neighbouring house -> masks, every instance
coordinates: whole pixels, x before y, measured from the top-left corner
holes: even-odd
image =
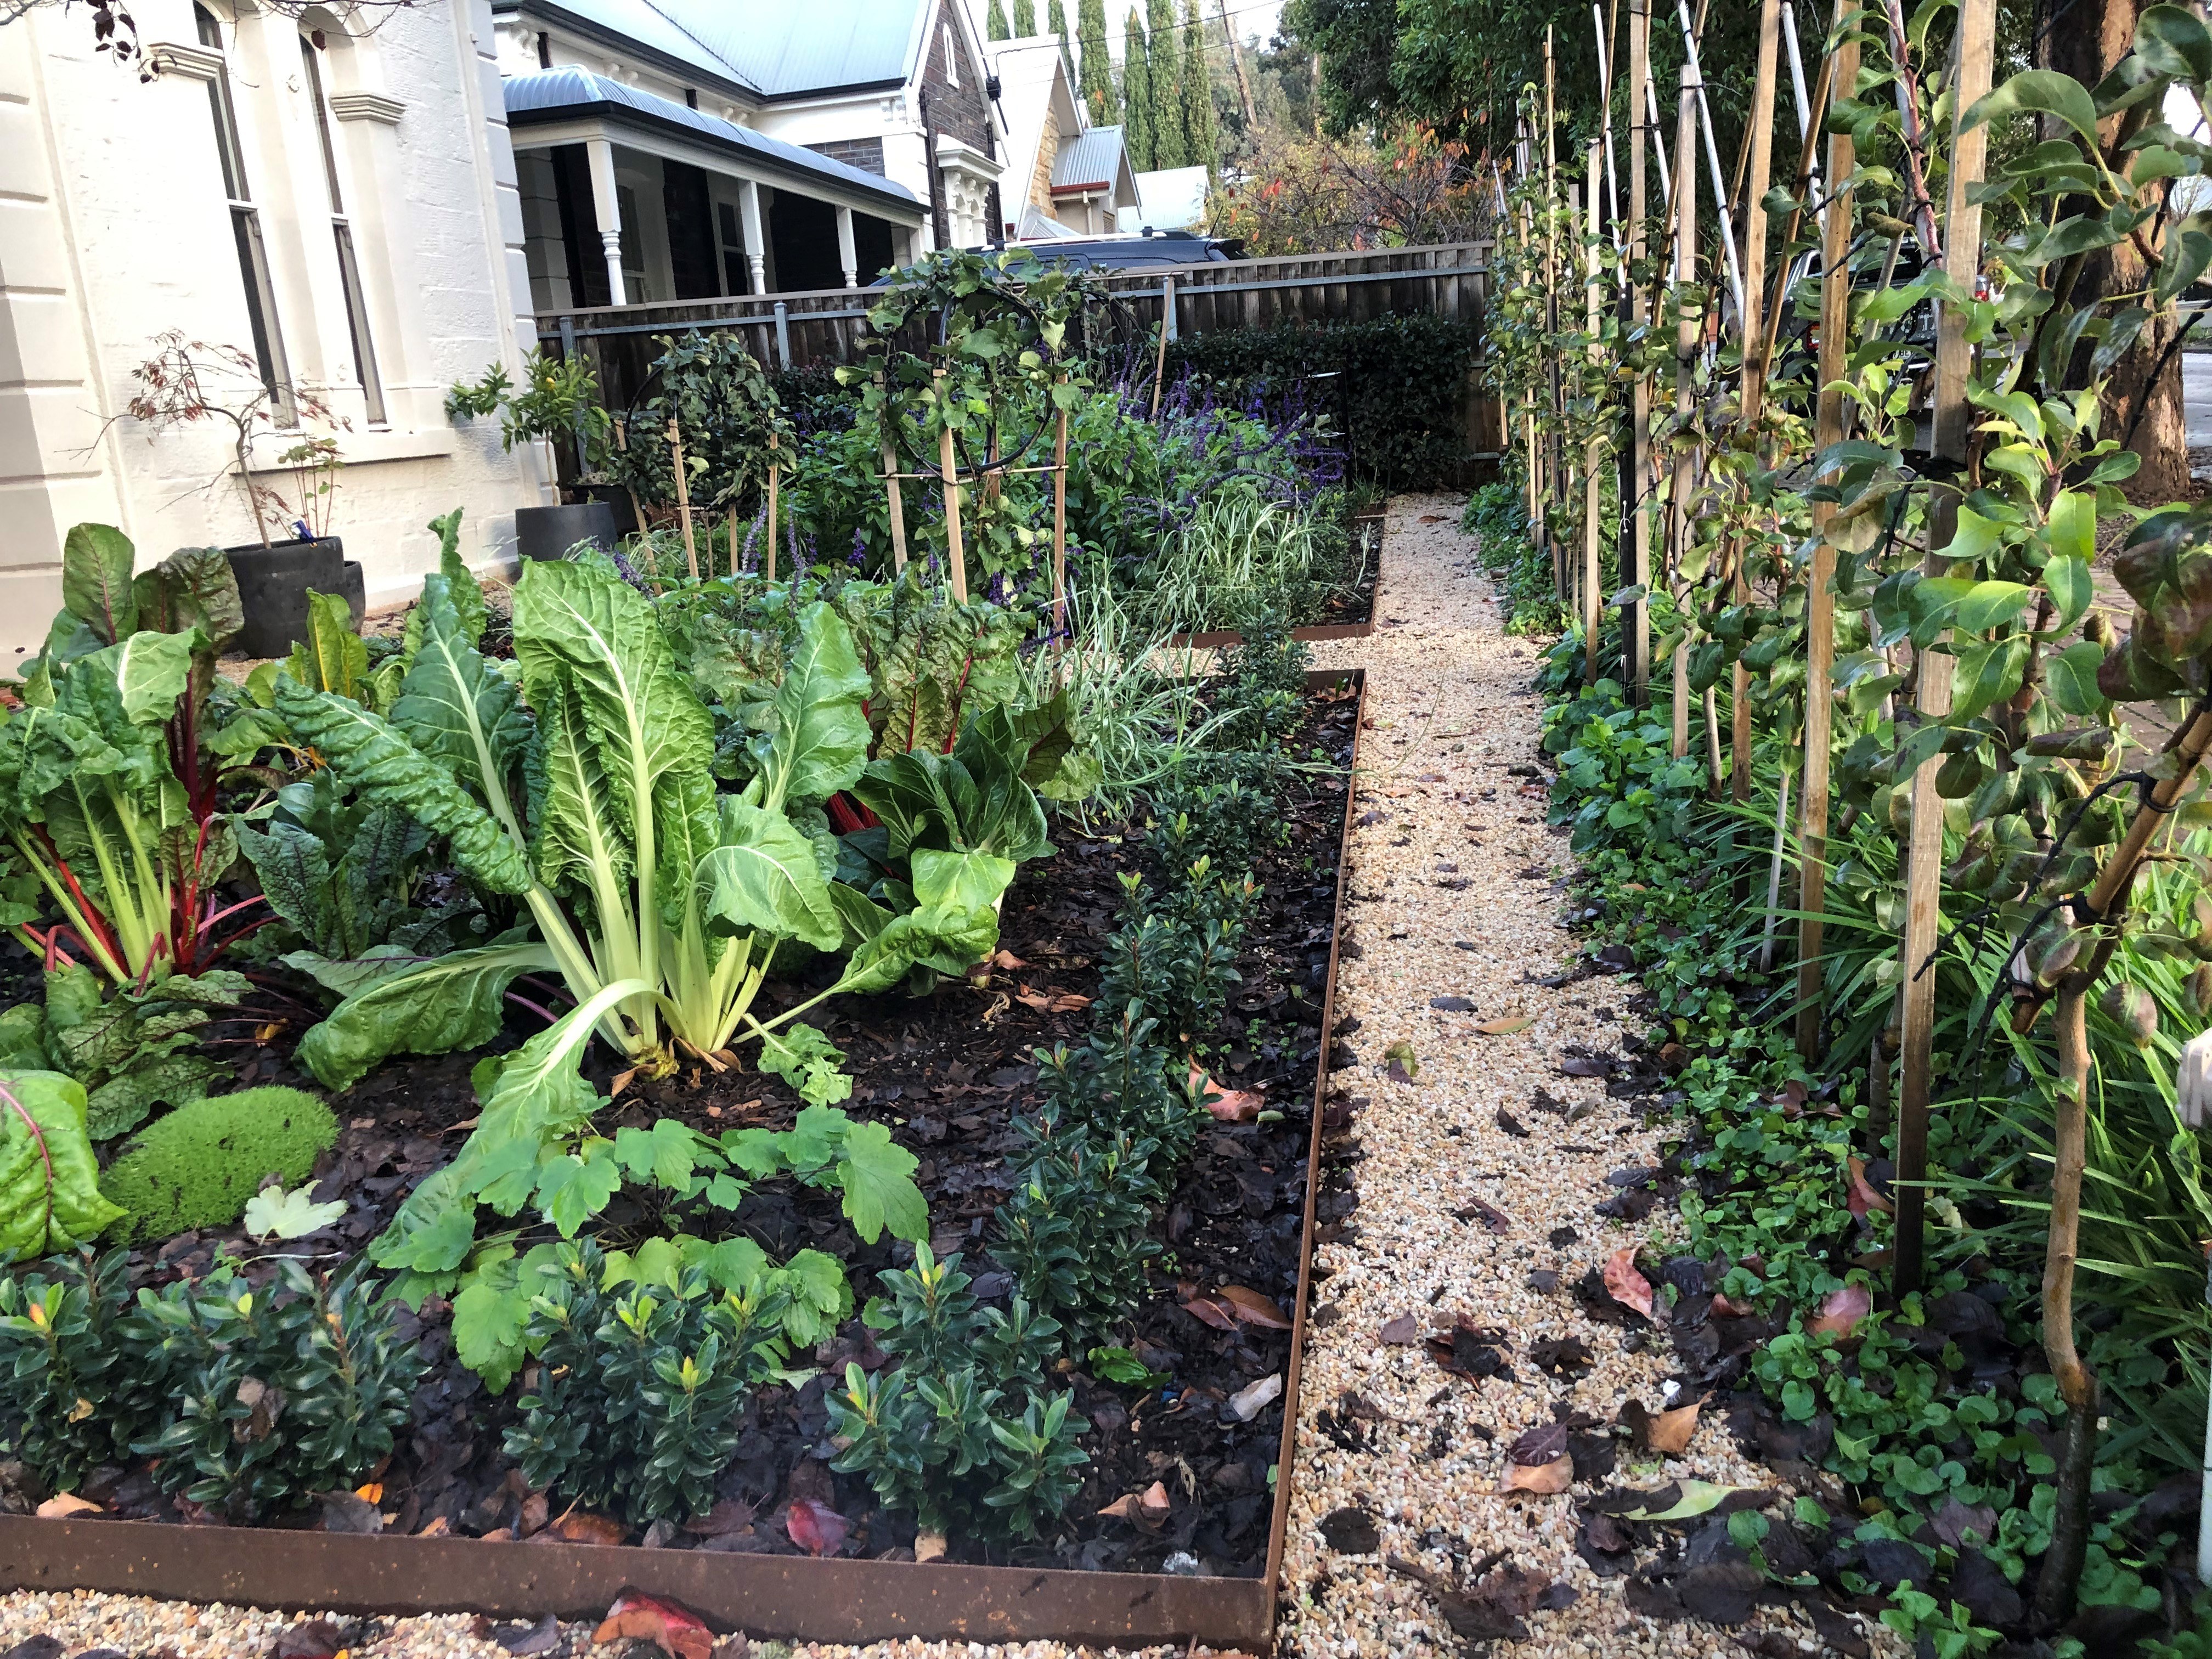
[[[506,109],[517,150],[532,292],[541,311],[857,286],[939,246],[976,246],[992,238],[1005,160],[1005,131],[987,83],[981,41],[959,0],[781,0],[733,7],[715,0],[496,0]]]
[[[1202,164],[1190,167],[1141,173],[1134,178],[1139,202],[1138,222],[1141,226],[1157,231],[1203,228],[1211,182],[1209,169]]]
[[[428,519],[462,506],[468,555],[482,562],[507,556],[514,507],[544,498],[540,455],[501,451],[494,422],[456,428],[443,411],[448,386],[498,361],[517,369],[532,329],[520,208],[487,3],[438,0],[385,9],[351,29],[339,10],[264,9],[219,0],[134,0],[138,37],[156,74],[149,82],[99,52],[82,9],[40,7],[0,30],[0,665],[38,647],[59,603],[59,553],[67,530],[82,520],[120,526],[149,563],[181,545],[249,544],[259,539],[220,421],[150,434],[125,414],[155,336],[168,331],[237,352],[238,372],[207,389],[217,398],[258,397],[262,386],[313,388],[342,423],[331,529],[364,564],[372,604],[410,598],[438,556]],[[297,504],[293,477],[276,459],[301,436],[280,398],[249,453],[254,479]]]
[[[1007,136],[1007,185],[1001,189],[1000,234],[1006,240],[1036,240],[1131,231],[1137,226],[1138,187],[1120,126],[1093,127],[1071,82],[1058,38],[1046,34],[994,43],[990,48]]]

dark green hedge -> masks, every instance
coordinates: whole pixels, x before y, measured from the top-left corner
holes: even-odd
[[[1361,322],[1309,326],[1292,324],[1182,337],[1169,348],[1170,376],[1186,369],[1208,377],[1239,402],[1247,387],[1275,388],[1332,369],[1344,372],[1340,406],[1330,382],[1312,388],[1316,399],[1342,409],[1350,428],[1352,471],[1356,477],[1391,491],[1449,488],[1461,482],[1468,446],[1463,430],[1468,371],[1479,349],[1479,325],[1429,315],[1411,315]]]

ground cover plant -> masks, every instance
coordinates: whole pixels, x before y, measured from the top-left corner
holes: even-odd
[[[2212,975],[2202,974],[2203,669],[2202,508],[2127,496],[2140,459],[2116,378],[2166,373],[2172,307],[2201,281],[2212,246],[2186,187],[2208,152],[2160,119],[2160,98],[2212,75],[2212,37],[2182,8],[2148,6],[2098,83],[1992,61],[1989,6],[1842,13],[1824,46],[1835,94],[1790,187],[1767,193],[1757,149],[1743,247],[1724,252],[1678,214],[1599,228],[1569,212],[1565,173],[1530,165],[1507,201],[1492,372],[1516,427],[1513,475],[1468,509],[1522,627],[1567,626],[1543,672],[1554,821],[1571,824],[1601,966],[1638,971],[1653,1036],[1623,1062],[1660,1080],[1680,1134],[1652,1197],[1675,1196],[1683,1231],[1647,1258],[1685,1378],[1729,1395],[1747,1443],[1830,1483],[1782,1528],[1730,1516],[1710,1546],[1777,1583],[1846,1598],[1879,1593],[1884,1623],[1933,1653],[2196,1651],[2206,1616],[2195,1550],[2206,1380],[2198,1076]],[[1819,355],[1784,346],[1817,320]]]
[[[33,868],[70,828],[43,785],[4,778],[24,896],[0,1015],[1,1432],[11,1507],[56,1498],[119,1516],[422,1533],[1156,1569],[1175,1556],[1249,1575],[1264,1561],[1326,974],[1355,703],[1342,687],[1311,690],[1277,583],[1245,597],[1246,645],[1211,677],[1162,644],[1197,618],[1163,601],[1134,626],[1111,582],[1072,593],[1060,629],[1006,587],[955,598],[942,568],[794,560],[774,580],[726,560],[697,574],[640,544],[535,565],[495,589],[465,568],[449,515],[441,563],[400,626],[366,639],[323,597],[307,646],[246,676],[194,680],[205,633],[123,639],[117,701],[85,679],[101,732],[167,814],[155,872],[229,852],[184,915],[247,921],[218,966],[169,949],[100,960],[96,888]],[[33,746],[103,645],[58,646],[0,701],[0,750]],[[123,565],[109,541],[73,537],[65,642],[88,629],[77,595]],[[190,717],[206,760],[196,804],[151,736]],[[1177,1496],[1153,1501],[1162,1456],[1192,1472]]]

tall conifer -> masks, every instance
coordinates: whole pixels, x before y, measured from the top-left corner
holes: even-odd
[[[1138,11],[1133,4],[1127,14],[1122,88],[1124,111],[1125,144],[1134,172],[1152,171],[1155,166],[1152,98],[1148,45]]]
[[[1154,167],[1164,170],[1188,165],[1182,107],[1181,54],[1177,49],[1173,0],[1147,0],[1147,32],[1152,46],[1149,66]]]
[[[1182,72],[1182,122],[1187,165],[1206,165],[1210,176],[1218,165],[1218,137],[1200,0],[1186,0]]]

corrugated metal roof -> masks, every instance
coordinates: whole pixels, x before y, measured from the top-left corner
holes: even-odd
[[[1182,229],[1197,227],[1204,219],[1210,184],[1209,170],[1202,165],[1135,173],[1141,225],[1158,230]]]
[[[504,83],[505,103],[511,124],[523,125],[595,109],[678,129],[744,154],[773,169],[814,176],[852,191],[915,208],[921,204],[912,191],[875,173],[834,160],[811,149],[765,136],[716,117],[572,65],[508,78]]]
[[[1093,127],[1060,149],[1055,157],[1052,178],[1053,191],[1112,190],[1124,165],[1123,128],[1118,125]]]
[[[900,82],[908,79],[919,52],[922,21],[935,12],[933,0],[781,0],[733,5],[727,0],[524,0],[514,8],[557,19],[562,13],[602,32],[627,39],[718,79],[750,88],[766,99],[790,99]]]

